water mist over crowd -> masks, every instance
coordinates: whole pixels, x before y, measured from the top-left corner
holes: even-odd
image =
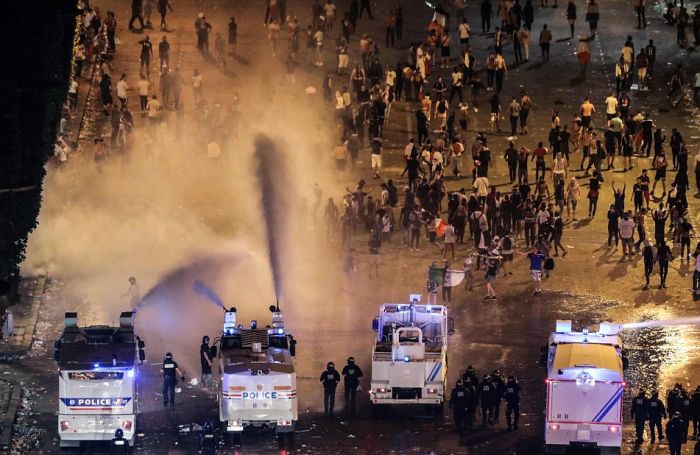
[[[218,159],[206,157],[206,122],[188,121],[177,140],[170,133],[151,147],[140,126],[136,131],[128,161],[115,151],[104,166],[96,168],[89,143],[61,169],[50,170],[44,185],[44,199],[37,230],[32,234],[22,273],[26,275],[45,273],[65,283],[65,311],[78,311],[81,324],[115,323],[120,312],[131,308],[126,293],[130,275],[137,279],[144,297],[137,313],[138,334],[147,342],[149,361],[159,361],[168,349],[186,369],[198,366],[198,346],[202,335],[216,336],[221,331],[222,310],[191,290],[194,280],[201,280],[219,295],[227,307],[237,306],[241,323],[254,319],[267,325],[268,307],[280,297],[280,305],[287,314],[288,324],[294,326],[296,301],[307,305],[337,293],[338,253],[320,247],[323,200],[339,194],[330,162],[330,147],[320,119],[327,116],[326,107],[305,100],[301,84],[296,91],[274,91],[253,78],[236,85],[240,100],[235,102],[229,79],[209,71],[207,90],[223,105],[237,103],[238,119],[231,127],[235,138]],[[307,328],[323,323],[326,314],[304,321]],[[313,189],[315,182],[324,190],[321,199]],[[185,97],[186,116],[193,110]],[[260,93],[272,100],[260,103]]]

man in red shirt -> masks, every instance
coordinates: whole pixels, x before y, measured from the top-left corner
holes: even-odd
[[[541,169],[543,179],[545,176],[545,156],[547,153],[547,148],[543,146],[543,142],[538,142],[538,147],[532,152],[532,156],[531,161],[535,159],[535,173],[535,182],[539,181],[539,173]]]

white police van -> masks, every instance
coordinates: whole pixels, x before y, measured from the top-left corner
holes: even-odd
[[[622,375],[628,364],[618,333],[622,326],[612,323],[601,323],[598,332],[590,332],[586,329],[574,333],[570,320],[556,322],[556,329],[550,336],[548,345],[542,347],[541,365],[547,368],[547,392],[545,438],[545,453],[565,453],[568,447],[582,447],[599,448],[601,455],[619,454],[622,441],[623,419],[623,403],[622,398],[626,384]]]
[[[293,445],[295,425],[298,419],[297,396],[297,381],[293,357],[295,353],[296,340],[285,331],[283,315],[278,306],[271,306],[272,324],[265,328],[257,328],[257,323],[253,320],[249,329],[237,324],[236,309],[232,308],[225,312],[223,334],[215,341],[220,373],[220,386],[218,392],[220,423],[233,438],[235,446],[241,445],[241,435],[246,428],[274,429],[282,445]]]
[[[77,313],[65,313],[65,329],[60,339],[55,344],[54,356],[59,368],[58,429],[60,447],[77,447],[84,441],[108,441],[112,439],[117,429],[121,429],[130,445],[134,444],[138,398],[137,391],[137,377],[139,358],[143,360],[144,343],[135,336],[133,325],[133,312],[122,312],[119,327],[99,326],[78,327]]]

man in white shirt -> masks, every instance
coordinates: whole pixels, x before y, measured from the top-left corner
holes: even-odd
[[[456,259],[455,258],[455,242],[456,238],[455,233],[454,226],[448,223],[444,231],[444,241],[442,254],[442,258],[445,259],[447,250],[450,249],[451,251],[452,260]]]
[[[458,28],[458,33],[462,50],[464,50],[468,47],[471,30],[466,18],[463,18]]]
[[[462,72],[459,67],[455,66],[451,75],[451,86],[449,98],[449,103],[452,103],[453,98],[456,93],[459,97],[460,103],[463,103],[462,86],[462,80],[464,76]]]
[[[145,75],[142,74],[139,81],[137,83],[137,88],[139,96],[141,112],[143,113],[146,112],[148,101],[148,94],[150,86],[150,82],[148,80]]]
[[[396,78],[397,76],[395,70],[389,65],[387,65],[386,76],[386,85],[393,88],[395,85]]]
[[[615,117],[615,115],[617,112],[618,105],[618,101],[611,91],[605,100],[606,110],[606,116],[608,121]]]
[[[160,110],[162,109],[162,105],[154,93],[152,98],[147,105],[147,110],[148,114],[149,124],[153,130],[155,136],[158,132],[160,120]]]
[[[324,5],[323,10],[324,11],[326,28],[328,33],[332,32],[336,14],[337,6],[331,1],[333,0],[328,0],[326,4]]]
[[[117,92],[117,96],[120,101],[121,105],[121,109],[124,109],[127,103],[127,95],[128,85],[126,81],[126,74],[122,73],[121,77],[116,86]]]
[[[632,215],[628,212],[623,214],[622,218],[618,221],[618,225],[620,236],[622,240],[623,255],[622,259],[624,262],[625,257],[629,255],[629,260],[632,260],[633,254],[633,236],[635,227],[635,223],[630,215]]]

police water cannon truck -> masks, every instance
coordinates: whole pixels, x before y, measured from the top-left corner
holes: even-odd
[[[626,384],[623,375],[627,365],[627,358],[618,334],[622,325],[614,323],[601,323],[596,333],[585,329],[579,332],[573,332],[571,320],[558,320],[546,346],[542,346],[540,364],[547,369],[547,392],[545,438],[545,453],[565,453],[568,447],[580,447],[599,448],[601,455],[619,454],[622,441],[623,417],[623,403],[622,398]]]
[[[293,444],[295,426],[298,419],[297,396],[297,381],[294,363],[296,340],[285,331],[283,315],[278,306],[271,306],[272,320],[270,325],[264,328],[257,328],[257,321],[251,321],[250,328],[244,328],[237,320],[235,308],[225,310],[223,331],[221,336],[215,341],[214,354],[218,359],[220,375],[220,386],[218,392],[220,422],[233,439],[235,445],[241,445],[241,436],[244,429],[253,427],[275,429],[281,445]]]
[[[115,435],[115,431],[120,429],[131,447],[134,443],[138,402],[137,383],[139,360],[145,357],[144,350],[145,344],[135,336],[133,322],[134,312],[121,312],[118,328],[102,325],[79,327],[76,312],[65,313],[65,328],[61,337],[55,344],[54,356],[59,368],[58,433],[61,447],[77,447],[84,441],[110,441]]]
[[[375,411],[386,405],[422,404],[431,412],[438,414],[442,412],[445,399],[445,385],[447,374],[447,345],[448,335],[454,334],[452,318],[448,318],[446,307],[441,305],[420,305],[420,294],[411,294],[408,304],[389,303],[381,305],[379,314],[373,321],[372,325],[377,334],[372,353],[372,373],[370,391],[370,399]]]

